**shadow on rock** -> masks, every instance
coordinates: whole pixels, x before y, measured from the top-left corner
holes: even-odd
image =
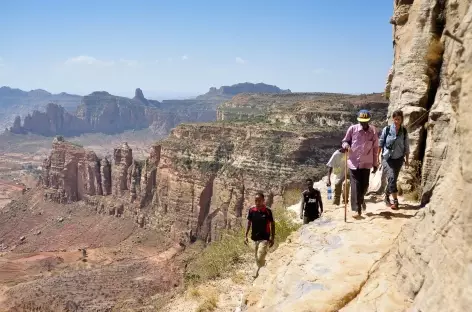
[[[418,210],[424,207],[420,204],[414,205],[407,204],[403,204],[405,205],[399,205],[399,210]]]
[[[374,214],[370,212],[366,214],[367,216],[372,217],[377,217],[375,216],[384,217],[385,219],[400,218],[404,218],[408,219],[413,217],[413,215],[408,215],[401,213],[397,212],[383,211],[378,214]]]

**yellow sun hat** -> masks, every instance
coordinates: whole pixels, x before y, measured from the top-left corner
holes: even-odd
[[[363,109],[359,111],[357,119],[360,122],[366,122],[370,121],[371,117],[370,111]]]

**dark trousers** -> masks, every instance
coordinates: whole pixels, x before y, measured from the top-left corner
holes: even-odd
[[[311,216],[307,216],[305,215],[303,219],[303,224],[308,224],[308,223],[313,221],[319,218],[319,215]]]
[[[358,169],[354,170],[350,169],[351,189],[351,207],[352,211],[358,211],[361,207],[364,202],[364,197],[368,189],[369,183],[370,169]],[[353,199],[356,199],[355,203]]]
[[[386,193],[387,195],[398,192],[397,185],[397,181],[401,168],[402,167],[404,162],[404,158],[402,157],[397,159],[393,159],[383,160],[383,166],[386,172],[387,178],[387,182]]]

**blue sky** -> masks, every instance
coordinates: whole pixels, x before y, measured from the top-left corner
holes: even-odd
[[[272,1],[243,0],[237,1],[138,1],[90,1],[86,0],[76,1],[17,1],[3,1],[0,5],[0,84],[27,90],[39,88],[54,92],[86,94],[96,90],[106,90],[113,94],[132,95],[135,88],[140,87],[148,97],[165,94],[202,94],[212,86],[228,85],[240,82],[263,82],[294,91],[317,91],[357,93],[382,91],[388,70],[392,61],[392,30],[389,19],[392,14],[392,1],[368,0],[361,3],[352,0]]]

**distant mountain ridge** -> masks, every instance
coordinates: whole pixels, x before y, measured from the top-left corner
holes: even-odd
[[[231,86],[223,86],[218,89],[213,88],[206,94],[193,99],[156,101],[145,98],[142,90],[138,87],[133,98],[113,95],[105,91],[97,91],[85,96],[70,95],[64,92],[56,95],[40,89],[27,92],[7,87],[0,88],[0,107],[5,112],[0,119],[0,124],[4,129],[13,124],[9,131],[16,133],[25,133],[29,132],[46,136],[61,135],[69,136],[97,132],[112,134],[134,129],[136,130],[151,127],[155,133],[166,134],[174,127],[183,122],[206,122],[216,120],[216,110],[221,103],[240,93],[287,93],[291,90],[283,90],[275,86],[264,84],[241,83]],[[32,105],[24,105],[28,102]]]
[[[22,90],[8,87],[0,87],[0,129],[4,129],[12,125],[16,116],[26,117],[28,113],[32,113],[34,110],[43,111],[46,107],[47,104],[52,103],[60,104],[67,111],[74,112],[76,108],[81,102],[82,96],[70,94],[64,92],[57,94],[53,94],[47,91],[40,89],[31,90],[27,92]]]
[[[234,96],[238,94],[245,93],[261,93],[280,94],[284,94],[291,93],[291,89],[283,90],[278,87],[274,85],[270,85],[262,83],[255,83],[243,82],[245,83],[240,83],[230,86],[222,86],[219,88],[211,87],[208,92],[202,95],[196,97],[196,99],[205,100],[226,99],[230,99]]]

